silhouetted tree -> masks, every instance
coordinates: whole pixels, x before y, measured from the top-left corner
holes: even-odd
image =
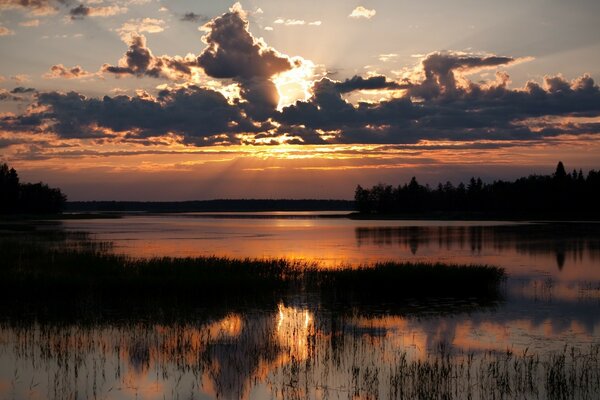
[[[369,213],[372,207],[369,202],[369,191],[364,189],[359,185],[358,185],[355,191],[355,198],[356,206],[359,212],[364,213]]]
[[[472,177],[467,185],[461,183],[455,187],[449,182],[439,185],[433,190],[427,186],[420,185],[414,176],[409,183],[393,188],[389,185],[379,184],[368,190],[358,185],[355,193],[356,209],[362,213],[403,214],[426,212],[476,213],[482,215],[521,217],[600,217],[600,172],[591,170],[585,179],[582,170],[567,174],[562,162],[559,162],[554,173],[550,175],[532,175],[509,182],[499,180],[487,185],[479,178]]]
[[[554,175],[554,178],[562,180],[566,178],[567,174],[564,166],[562,162],[563,161],[559,161],[556,168]]]
[[[6,163],[0,166],[0,213],[5,214],[28,213],[38,214],[45,213],[56,213],[62,211],[66,202],[66,196],[57,188],[51,188],[42,183],[30,184],[21,184],[17,173],[14,168],[10,168]]]
[[[10,168],[6,163],[0,165],[0,212],[4,213],[16,209],[19,196],[19,178],[14,168]]]

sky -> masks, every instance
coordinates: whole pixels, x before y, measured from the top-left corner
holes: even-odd
[[[216,1],[123,0],[0,0],[0,160],[16,168],[22,181],[42,181],[61,188],[71,200],[182,200],[228,198],[352,198],[356,185],[403,184],[415,175],[421,183],[455,182],[479,176],[485,181],[514,178],[533,173],[550,174],[561,159],[569,169],[600,169],[600,30],[597,20],[600,4],[597,0],[517,0],[493,1],[471,0],[364,0],[292,1],[286,0]]]

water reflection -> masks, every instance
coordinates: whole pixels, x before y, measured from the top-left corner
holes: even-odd
[[[595,315],[592,325],[580,322],[577,316],[546,317],[541,310],[538,317],[527,317],[517,308],[501,311],[493,318],[486,312],[431,317],[349,312],[336,314],[306,305],[287,305],[280,303],[276,310],[258,310],[202,319],[196,322],[164,324],[149,322],[80,325],[6,322],[0,325],[0,398],[53,398],[158,399],[166,397],[244,399],[295,398],[389,398],[398,387],[392,381],[401,377],[412,377],[411,386],[419,382],[418,368],[428,368],[441,362],[456,370],[456,399],[466,394],[459,391],[474,386],[488,368],[504,361],[507,350],[516,356],[509,361],[511,366],[530,359],[519,355],[529,352],[543,361],[531,372],[543,382],[551,357],[561,354],[565,342],[571,343],[582,356],[572,362],[584,360],[595,363],[598,375],[598,353],[593,346],[600,334],[600,325]],[[480,390],[502,390],[498,387],[476,389],[473,398],[487,398]],[[543,399],[548,387],[541,384],[535,388]],[[430,379],[444,379],[432,370]],[[598,305],[587,305],[590,312]],[[469,368],[469,374],[458,368]]]
[[[420,252],[424,254],[450,252],[462,252],[466,250],[473,256],[480,256],[490,251],[508,255],[515,253],[530,256],[540,256],[553,255],[559,270],[564,268],[566,260],[571,260],[576,264],[586,262],[600,264],[600,226],[594,223],[586,224],[549,224],[539,223],[514,226],[419,226],[397,227],[355,227],[356,242],[358,247],[390,247],[395,246],[409,250],[411,254],[416,255]]]
[[[62,221],[65,230],[90,232],[97,240],[114,243],[114,251],[137,257],[170,256],[180,257],[213,255],[244,258],[281,257],[317,261],[323,265],[362,264],[385,260],[406,261],[446,261],[458,263],[482,263],[502,266],[512,275],[528,276],[534,271],[564,281],[600,279],[600,223],[526,223],[483,221],[366,221],[337,218],[314,218],[308,215],[289,218],[256,215],[252,218],[243,218],[232,215],[225,217],[199,218],[193,215],[127,217],[115,220],[80,220]]]
[[[595,224],[561,224],[439,223],[423,221],[278,220],[245,219],[153,218],[142,217],[111,221],[82,221],[62,224],[69,231],[91,231],[98,245],[113,240],[115,251],[137,256],[166,255],[288,256],[320,261],[325,264],[370,262],[379,260],[444,261],[455,263],[489,263],[507,268],[506,301],[487,306],[443,300],[431,305],[409,300],[395,305],[356,305],[350,309],[336,309],[316,298],[271,299],[269,303],[253,302],[249,309],[229,304],[198,311],[159,310],[145,318],[140,310],[125,315],[82,319],[62,316],[60,320],[0,309],[0,398],[99,398],[110,399],[217,398],[226,399],[345,398],[432,398],[436,392],[439,398],[549,398],[575,375],[588,383],[568,390],[579,393],[573,398],[592,398],[600,392],[600,228]],[[56,246],[79,246],[67,236],[57,238]],[[155,315],[172,313],[183,318],[159,319]],[[563,350],[574,345],[573,356]],[[442,370],[454,378],[445,380]]]

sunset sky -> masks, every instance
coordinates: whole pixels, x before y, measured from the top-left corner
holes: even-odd
[[[352,198],[356,184],[403,183],[415,175],[424,183],[465,180],[474,175],[486,180],[509,179],[531,173],[550,173],[559,159],[570,169],[600,169],[600,27],[600,2],[596,0],[535,0],[311,1],[267,0],[244,1],[92,0],[0,0],[0,161],[15,167],[24,181],[43,181],[62,188],[71,200],[180,200],[226,198]]]

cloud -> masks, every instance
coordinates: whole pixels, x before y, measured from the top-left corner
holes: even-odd
[[[243,116],[240,109],[228,103],[224,96],[218,92],[194,86],[185,88],[161,91],[156,98],[142,94],[132,97],[122,95],[113,97],[105,96],[101,99],[87,97],[75,92],[64,93],[52,92],[39,94],[37,106],[40,111],[9,120],[5,120],[5,126],[47,123],[50,127],[50,131],[61,138],[107,138],[121,132],[122,140],[137,140],[168,135],[179,135],[183,142],[198,145],[208,145],[218,143],[231,143],[237,141],[235,135],[240,132],[251,132],[258,129]]]
[[[322,21],[318,21],[306,22],[305,20],[289,19],[285,19],[279,18],[272,22],[274,24],[288,26],[301,26],[305,25],[314,26],[320,26],[322,23]]]
[[[238,6],[233,8],[228,12],[206,24],[204,28],[207,32],[203,39],[207,46],[198,57],[198,65],[203,68],[206,74],[214,78],[231,79],[240,84],[242,97],[247,101],[244,106],[247,112],[254,118],[264,120],[274,111],[278,104],[279,95],[271,77],[275,75],[290,70],[295,66],[295,62],[288,57],[268,46],[261,40],[255,39],[248,30],[248,22],[242,9]]]
[[[15,32],[10,29],[3,26],[0,26],[0,36],[10,36],[15,34]]]
[[[119,29],[122,38],[129,48],[123,57],[118,61],[117,65],[105,64],[101,67],[101,72],[114,75],[118,77],[128,76],[162,78],[190,83],[198,80],[198,70],[202,69],[208,77],[233,81],[237,86],[236,95],[230,97],[237,97],[241,108],[252,118],[258,121],[265,121],[274,113],[279,103],[279,94],[272,79],[284,72],[301,67],[305,61],[298,57],[292,59],[270,47],[261,39],[254,38],[249,31],[246,13],[237,2],[227,13],[213,19],[201,28],[206,33],[202,39],[207,45],[198,56],[190,54],[183,56],[155,56],[147,44],[146,37],[140,31],[159,31],[164,25],[164,21],[150,18],[130,20]],[[58,65],[45,77],[76,77],[68,74],[66,69]]]
[[[324,79],[314,84],[311,99],[285,108],[273,118],[281,125],[278,131],[282,134],[300,126],[306,133],[298,135],[306,142],[314,142],[315,134],[324,139],[322,132],[340,131],[335,135],[326,137],[327,143],[415,143],[421,140],[531,140],[566,134],[589,134],[600,133],[600,90],[591,77],[584,75],[570,82],[560,76],[546,77],[543,85],[531,81],[519,89],[508,89],[509,76],[505,73],[498,73],[494,81],[481,83],[470,82],[464,75],[480,69],[514,64],[519,60],[507,57],[458,53],[433,53],[423,58],[419,73],[411,80],[394,82],[382,76],[366,78],[356,77],[340,82]],[[342,94],[364,89],[402,89],[400,97],[373,103],[359,102],[355,107],[343,99]],[[567,116],[574,120],[566,121]]]
[[[387,54],[380,54],[378,57],[379,60],[383,62],[393,61],[397,59],[399,55],[395,53],[389,53]]]
[[[303,20],[291,19],[284,19],[278,18],[280,19],[277,19],[272,23],[277,24],[281,24],[287,26],[301,25],[305,25],[307,23]]]
[[[0,89],[0,101],[17,101],[21,100],[21,98],[17,96],[12,95],[8,90],[1,88]]]
[[[83,4],[79,4],[77,7],[70,9],[69,13],[72,20],[80,20],[86,17],[105,17],[112,16],[125,13],[128,11],[128,8],[115,5],[94,7],[92,6],[87,6]]]
[[[38,19],[30,19],[32,20],[28,20],[20,22],[19,25],[25,27],[36,27],[40,25],[40,20]]]
[[[0,101],[28,101],[28,96],[37,93],[35,89],[33,88],[20,87],[16,87],[9,91],[0,87]],[[3,115],[0,113],[0,117]]]
[[[431,98],[436,97],[442,94],[448,96],[462,89],[457,84],[457,76],[462,75],[500,66],[508,66],[519,62],[522,60],[509,57],[490,55],[468,54],[460,52],[436,52],[426,55],[421,62],[422,74],[424,75],[424,79],[419,85],[414,87],[411,92],[412,96],[427,98]]]
[[[248,30],[248,23],[239,12],[228,12],[206,24],[205,29],[209,32],[202,39],[207,45],[198,58],[198,64],[203,67],[208,75],[217,78],[233,78],[248,79],[256,77],[267,78],[292,68],[292,63],[288,57],[267,46],[264,42],[255,39]]]
[[[122,38],[128,38],[130,34],[149,33],[159,33],[165,31],[166,24],[164,20],[153,18],[139,18],[135,19],[131,19],[123,23],[121,27],[116,30]]]
[[[384,76],[372,76],[368,78],[364,78],[359,76],[355,76],[342,82],[337,82],[333,84],[340,93],[347,93],[358,90],[368,90],[395,89],[393,90],[401,89],[405,89],[412,86],[408,84],[400,84],[394,81],[390,81]]]
[[[21,94],[32,93],[36,91],[34,88],[18,87],[17,87],[10,91],[11,94]]]
[[[348,17],[356,19],[362,18],[369,19],[373,18],[376,14],[376,10],[374,9],[368,9],[362,6],[357,6],[349,15]]]
[[[15,75],[10,77],[10,78],[18,83],[23,83],[30,82],[31,80],[30,76],[26,74],[17,74]]]
[[[192,57],[186,57],[154,56],[151,51],[147,46],[145,36],[132,33],[123,39],[129,44],[129,49],[121,59],[116,67],[105,63],[101,68],[101,71],[119,76],[133,75],[138,77],[147,76],[156,78],[163,77],[174,80],[190,77],[191,73],[191,67],[195,65],[197,61]]]
[[[246,12],[237,4],[228,11],[203,25],[205,47],[199,54],[183,56],[154,55],[148,46],[145,36],[137,32],[147,25],[163,29],[163,20],[131,19],[132,28],[121,31],[128,48],[116,65],[103,64],[100,72],[90,73],[77,66],[69,68],[61,64],[54,65],[44,77],[80,78],[103,74],[170,79],[177,82],[157,85],[155,92],[138,91],[135,96],[115,95],[93,98],[75,92],[65,93],[53,92],[32,94],[33,104],[19,115],[1,115],[0,126],[3,130],[53,133],[62,138],[100,138],[111,141],[134,141],[138,144],[150,138],[165,138],[192,145],[301,143],[306,144],[411,144],[426,141],[463,142],[491,141],[532,142],[563,135],[600,135],[600,88],[588,74],[570,81],[559,75],[545,77],[542,82],[528,82],[522,87],[510,88],[510,75],[504,70],[529,59],[492,54],[445,51],[422,55],[414,69],[405,69],[400,80],[385,75],[355,76],[338,80],[326,78],[313,82],[314,74],[301,75],[309,62],[279,52],[251,34]],[[285,84],[299,83],[306,98],[279,109],[279,89],[285,94]],[[12,100],[19,94],[3,91],[4,100]],[[388,59],[396,58],[393,53],[378,56]],[[192,83],[203,80],[205,88]],[[27,76],[14,76],[22,83]],[[199,80],[200,68],[206,75]]]
[[[188,22],[198,23],[199,22],[205,22],[209,20],[210,19],[206,16],[202,14],[197,14],[193,12],[186,12],[180,19],[181,21]]]
[[[88,78],[93,77],[98,75],[97,73],[93,73],[86,71],[80,66],[78,65],[70,68],[66,67],[62,64],[52,65],[49,72],[43,75],[44,78],[49,79],[61,78],[68,79],[73,79]]]
[[[68,0],[0,0],[0,10],[17,9],[24,11],[32,15],[42,16],[49,15],[56,13],[58,6],[66,4]]]

